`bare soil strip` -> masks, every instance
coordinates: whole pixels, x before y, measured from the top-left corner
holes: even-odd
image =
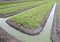
[[[23,42],[18,40],[17,39],[10,35],[4,30],[0,27],[0,42]]]
[[[56,9],[54,17],[54,21],[53,22],[51,35],[52,42],[60,42],[60,41],[59,37],[60,39],[59,35],[60,33],[57,31],[60,30],[58,27],[57,22],[58,22],[58,18],[57,13],[58,15],[58,10],[56,6]]]

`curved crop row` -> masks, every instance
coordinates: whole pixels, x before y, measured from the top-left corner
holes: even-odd
[[[50,8],[51,10],[52,4],[53,6],[54,1],[50,1],[50,2],[41,6],[38,6],[34,8],[29,10],[22,13],[20,13],[16,15],[11,17],[10,20],[17,24],[18,25],[22,25],[23,27],[32,28],[30,29],[36,28],[40,25],[44,17],[48,11]]]

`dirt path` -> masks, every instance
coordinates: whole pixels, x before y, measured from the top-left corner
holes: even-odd
[[[58,22],[60,19],[58,15],[60,14],[58,10],[59,4],[57,2],[57,5],[54,18],[52,29],[52,41],[55,42],[60,42],[60,26],[59,28],[60,25],[58,23],[60,22]],[[59,25],[59,26],[58,27],[58,25]]]
[[[0,42],[23,42],[18,40],[14,37],[13,37],[10,35],[4,30],[0,27]]]

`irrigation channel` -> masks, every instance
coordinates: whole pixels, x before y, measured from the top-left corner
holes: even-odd
[[[6,22],[6,20],[9,18],[0,18],[0,27],[1,27],[7,32],[11,35],[18,39],[19,40],[21,40],[23,42],[52,42],[50,38],[51,38],[51,31],[53,20],[55,11],[56,5],[56,3],[55,3],[52,9],[49,17],[45,26],[43,30],[39,35],[33,36],[28,35],[18,31],[15,29],[9,26]]]

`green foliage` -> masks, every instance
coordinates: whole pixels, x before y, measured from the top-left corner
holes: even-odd
[[[20,10],[24,10],[22,9],[28,8],[35,5],[44,3],[45,2],[47,1],[33,1],[31,2],[24,2],[13,4],[4,5],[0,6],[0,14],[7,14],[13,12]]]
[[[14,16],[13,16],[9,19],[11,20],[17,24],[19,24],[23,26],[28,28],[35,29],[40,25],[44,17],[48,11],[49,10],[50,10],[54,2],[55,1],[50,1],[49,3],[41,5],[42,6],[38,6],[32,9],[26,11],[18,14]]]

